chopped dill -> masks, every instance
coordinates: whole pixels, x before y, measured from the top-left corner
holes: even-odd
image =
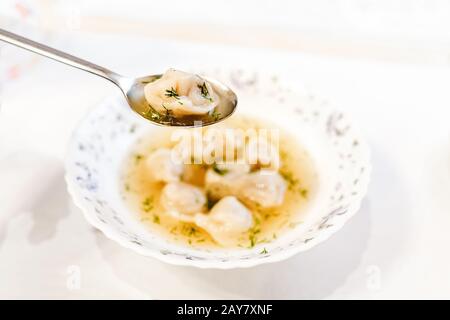
[[[156,121],[160,120],[161,116],[161,115],[156,112],[152,111],[150,117],[151,120]]]
[[[171,121],[173,119],[172,110],[167,108],[164,104],[165,103],[162,103],[162,106],[165,110],[164,121]]]
[[[179,95],[176,90],[172,87],[171,86],[170,90],[165,90],[165,96],[170,97],[172,97],[178,100],[179,100]]]
[[[140,154],[136,154],[134,157],[135,163],[136,165],[140,163],[140,162],[144,157],[144,156]]]
[[[196,86],[200,89],[202,97],[210,101],[211,102],[213,102],[213,100],[210,96],[209,90],[208,89],[206,85],[206,81],[205,83],[204,81],[202,85],[198,85]]]
[[[251,229],[249,231],[249,238],[248,238],[250,242],[249,247],[249,248],[253,248],[257,242],[257,234],[261,232],[261,231],[257,225],[256,225]]]
[[[222,176],[228,173],[229,170],[227,169],[220,169],[215,162],[212,166],[213,171],[220,175],[222,175]]]
[[[262,209],[262,207],[260,203],[259,202],[255,202],[255,204],[254,204],[258,213],[261,213]]]
[[[148,212],[152,210],[153,208],[153,198],[151,197],[146,197],[142,203],[142,209],[144,212]]]
[[[300,193],[303,198],[307,198],[308,196],[308,191],[307,189],[303,189],[303,187],[300,191]]]
[[[256,215],[254,217],[255,222],[255,226],[259,226],[261,222],[260,218]]]
[[[183,227],[181,232],[186,236],[191,237],[196,237],[198,234],[198,229],[195,227],[191,225],[187,224],[186,223]]]
[[[143,114],[144,117],[151,120],[156,121],[160,120],[161,116],[158,112],[156,112],[154,108],[149,103],[149,110]]]
[[[291,172],[280,172],[280,174],[285,180],[288,184],[288,186],[289,190],[293,190],[294,187],[296,187],[299,181],[299,180],[295,178]]]
[[[262,248],[264,249],[259,253],[262,254],[268,254],[268,250],[267,252],[266,248]]]
[[[256,241],[255,237],[256,239],[255,235],[251,234],[250,233],[249,238],[250,243],[249,248],[253,248],[255,245]]]
[[[221,113],[216,111],[215,109],[211,114],[211,116],[214,120],[215,121],[219,120],[221,115]]]

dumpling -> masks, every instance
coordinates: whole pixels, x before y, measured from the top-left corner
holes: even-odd
[[[236,188],[236,182],[241,176],[245,175],[250,172],[250,167],[247,163],[243,163],[231,162],[233,163],[216,164],[207,170],[205,177],[205,187],[207,191],[209,197],[213,199],[219,199],[223,197],[232,195],[236,196],[238,192]]]
[[[218,104],[219,98],[209,83],[200,77],[196,75],[172,69],[168,69],[161,78],[147,84],[144,88],[145,97],[150,106],[157,111],[161,113],[171,112],[174,116],[193,115],[198,115],[205,114],[213,110]]]
[[[160,148],[155,151],[149,155],[145,161],[145,164],[150,178],[155,181],[168,182],[172,182],[179,181],[180,177],[183,172],[183,165],[180,160],[180,162],[174,161],[172,157],[172,150],[165,148]]]
[[[281,205],[283,203],[284,197],[287,187],[286,181],[283,178],[278,172],[266,169],[262,169],[239,177],[235,183],[235,187],[236,193],[241,201],[248,205],[263,208],[269,208]]]
[[[163,188],[160,200],[162,206],[167,213],[173,217],[182,221],[189,222],[193,222],[194,214],[205,211],[207,200],[203,191],[199,188],[189,184],[181,182],[173,182],[168,184]]]
[[[222,245],[226,246],[235,244],[239,236],[250,229],[253,225],[253,220],[251,212],[238,200],[235,197],[229,196],[223,198],[215,204],[208,214],[199,214],[195,215],[195,224],[207,231],[216,242]]]

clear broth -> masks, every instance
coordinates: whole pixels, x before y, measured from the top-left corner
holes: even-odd
[[[305,149],[299,144],[297,139],[287,132],[271,124],[252,117],[235,115],[223,122],[226,128],[257,129],[279,129],[280,167],[278,171],[286,181],[288,185],[283,204],[275,208],[267,209],[251,209],[254,219],[254,227],[247,232],[243,233],[236,242],[236,247],[251,248],[259,244],[268,243],[302,223],[308,204],[314,196],[317,189],[317,175],[311,158]],[[215,242],[207,232],[193,224],[182,222],[165,213],[159,201],[160,196],[164,183],[151,181],[147,176],[145,161],[145,157],[160,147],[171,148],[176,144],[171,139],[172,131],[180,129],[164,128],[156,128],[150,136],[139,139],[124,162],[121,184],[123,199],[132,210],[139,214],[140,220],[148,226],[152,232],[176,244],[199,248],[217,248],[221,246]],[[191,183],[202,186],[201,165],[185,165],[189,166],[196,166],[194,177],[183,177]]]

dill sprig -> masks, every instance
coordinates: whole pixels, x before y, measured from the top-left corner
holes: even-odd
[[[248,239],[250,243],[249,244],[249,248],[253,248],[257,243],[258,239],[257,240],[257,235],[261,232],[260,225],[261,222],[260,222],[259,218],[255,216],[254,219],[255,224],[254,225],[249,231],[248,234]]]
[[[173,117],[172,110],[167,108],[164,104],[163,102],[162,105],[162,106],[165,110],[164,121],[169,121],[170,123],[173,119]]]
[[[139,154],[135,154],[134,156],[134,160],[136,165],[140,163],[140,162],[144,157],[143,155]]]
[[[204,81],[202,85],[198,85],[196,86],[200,89],[202,97],[210,101],[211,102],[213,102],[213,100],[210,96],[209,90],[208,89],[206,85],[206,81],[205,83]]]
[[[228,173],[230,171],[227,169],[220,169],[216,163],[215,162],[212,166],[213,171],[222,176]]]
[[[289,190],[293,190],[293,188],[294,188],[298,185],[299,181],[300,180],[296,179],[292,173],[293,172],[282,172],[281,170],[280,174],[288,184],[288,186]]]
[[[170,97],[172,97],[178,100],[179,99],[179,95],[176,90],[172,86],[170,89],[166,89],[165,91],[165,93],[166,91],[165,96]]]
[[[198,229],[196,227],[191,225],[185,224],[182,229],[182,232],[185,236],[190,237],[196,237],[198,234]]]
[[[161,117],[161,115],[155,110],[151,104],[148,104],[149,108],[149,110],[143,114],[144,117],[148,119],[150,119],[154,121],[159,121]]]
[[[307,198],[308,196],[308,190],[306,189],[300,189],[300,193],[303,198]]]

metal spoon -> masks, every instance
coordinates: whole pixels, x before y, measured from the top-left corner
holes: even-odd
[[[148,120],[160,125],[189,127],[210,125],[223,120],[231,115],[235,110],[237,103],[237,98],[235,93],[229,88],[216,80],[204,77],[202,77],[210,83],[220,99],[219,105],[211,113],[204,115],[192,115],[180,117],[158,115],[149,105],[146,100],[144,94],[144,86],[148,83],[156,80],[162,75],[152,75],[133,79],[118,74],[100,66],[47,46],[2,29],[0,29],[0,40],[66,64],[102,77],[110,81],[120,88],[126,99],[131,109]]]

